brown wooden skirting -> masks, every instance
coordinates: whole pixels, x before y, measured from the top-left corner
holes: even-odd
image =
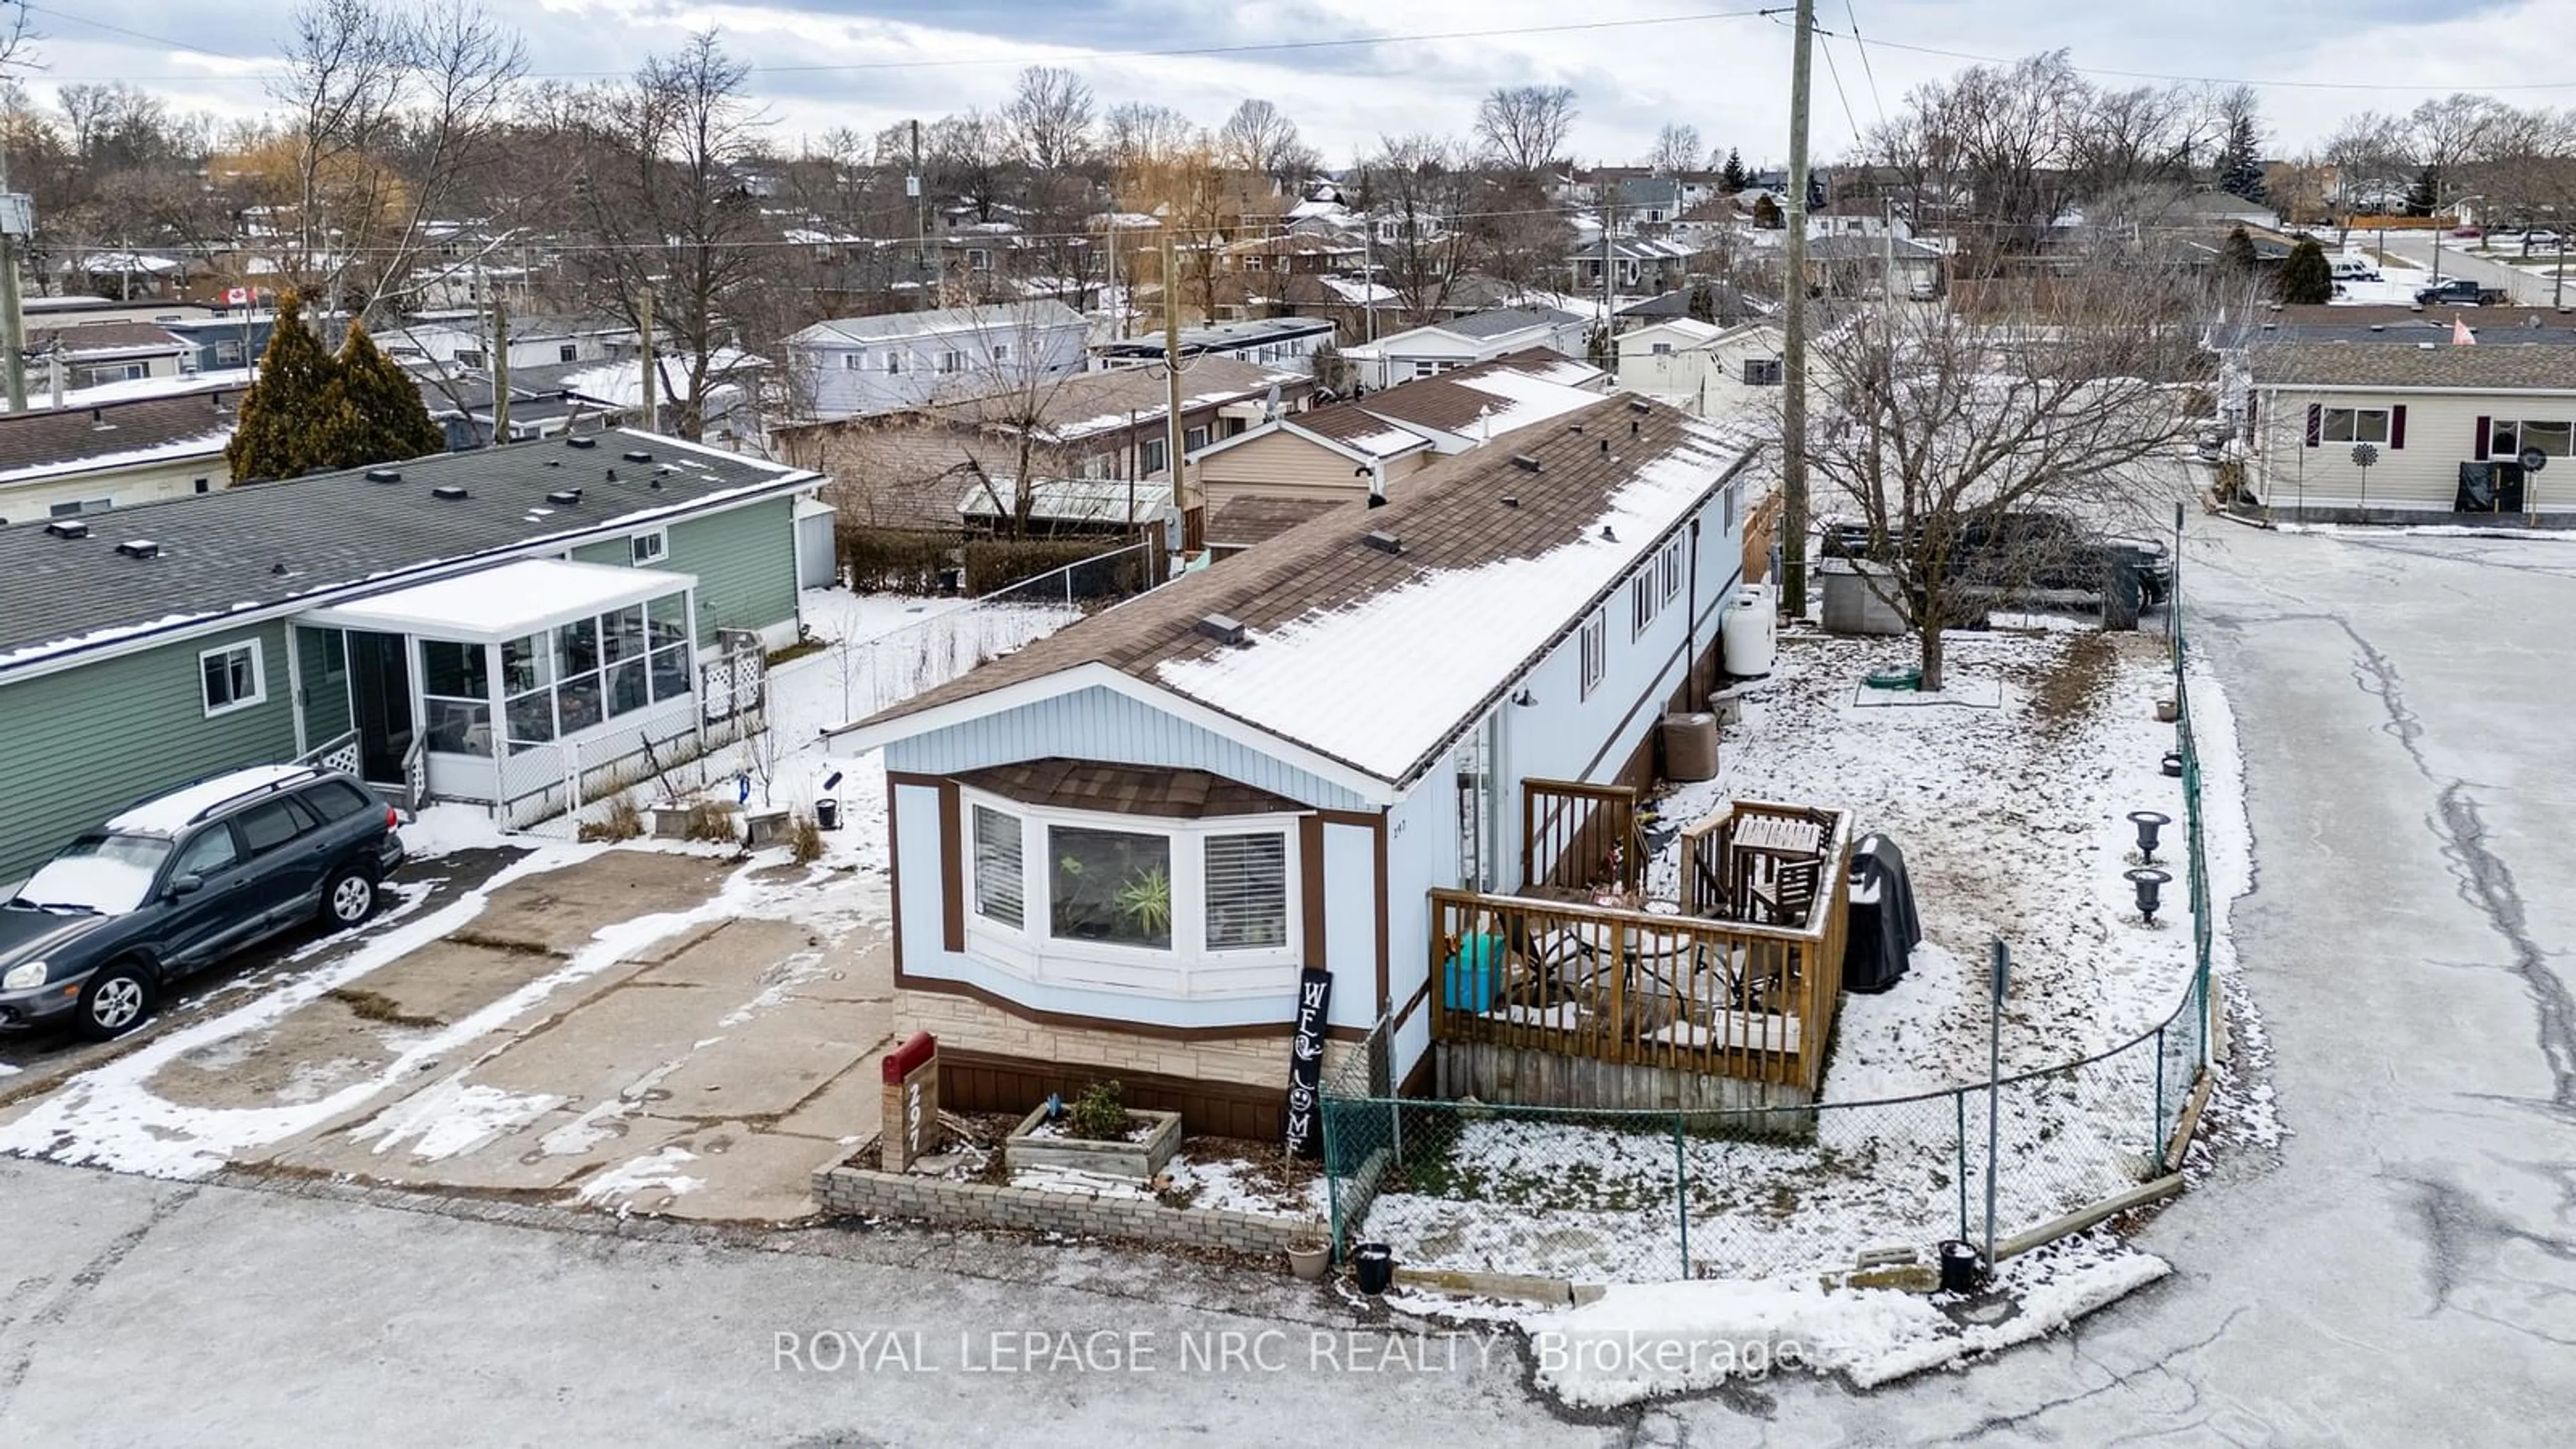
[[[1299,822],[1299,853],[1302,872],[1303,958],[1305,966],[1315,969],[1329,969],[1326,948],[1326,914],[1324,868],[1324,823],[1319,816],[1307,815]]]
[[[1285,1087],[1270,1088],[1048,1062],[943,1047],[940,1056],[941,1106],[954,1111],[1026,1113],[1053,1092],[1069,1099],[1099,1080],[1114,1079],[1120,1084],[1122,1099],[1130,1108],[1179,1112],[1185,1132],[1276,1142],[1285,1135]],[[1284,1084],[1288,1062],[1283,1050],[1280,1066]]]

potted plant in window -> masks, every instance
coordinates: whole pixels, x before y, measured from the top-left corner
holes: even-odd
[[[1167,872],[1159,868],[1149,868],[1132,874],[1121,886],[1116,897],[1117,908],[1134,932],[1148,937],[1159,938],[1168,936],[1171,924],[1171,882]]]

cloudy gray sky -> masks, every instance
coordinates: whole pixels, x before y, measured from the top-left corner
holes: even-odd
[[[839,125],[860,128],[998,102],[1021,64],[1064,64],[1080,70],[1104,100],[1157,99],[1213,124],[1247,95],[1276,101],[1337,164],[1384,131],[1465,131],[1478,97],[1497,84],[1565,83],[1581,97],[1573,148],[1582,160],[1634,160],[1668,118],[1695,124],[1709,143],[1739,147],[1749,163],[1784,156],[1790,31],[1751,0],[878,0],[814,0],[810,3],[688,3],[684,0],[485,0],[525,32],[535,73],[575,81],[618,72],[708,26],[748,62],[785,147]],[[2276,151],[2295,152],[2358,108],[2402,109],[2449,89],[2489,89],[2519,104],[2576,105],[2576,0],[2276,0],[2156,0],[2121,6],[2047,0],[1818,0],[1816,131],[1819,160],[1829,160],[1909,87],[1972,62],[2062,47],[2105,83],[2140,84],[2165,76],[2258,82]],[[40,101],[60,82],[128,79],[163,93],[182,109],[234,115],[258,109],[292,0],[40,0],[28,6],[40,69],[21,73]],[[1228,48],[1226,54],[1137,54]]]

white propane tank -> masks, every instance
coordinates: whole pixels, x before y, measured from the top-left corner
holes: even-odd
[[[1743,585],[1721,626],[1722,662],[1725,673],[1739,678],[1768,676],[1773,670],[1776,656],[1776,615],[1770,587],[1762,584]]]

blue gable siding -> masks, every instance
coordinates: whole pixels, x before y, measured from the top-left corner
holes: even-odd
[[[1154,767],[1199,769],[1320,808],[1355,810],[1372,808],[1357,794],[1246,745],[1174,717],[1108,689],[1093,687],[891,743],[885,749],[886,766],[891,771],[943,775],[1032,759],[1059,757]]]

